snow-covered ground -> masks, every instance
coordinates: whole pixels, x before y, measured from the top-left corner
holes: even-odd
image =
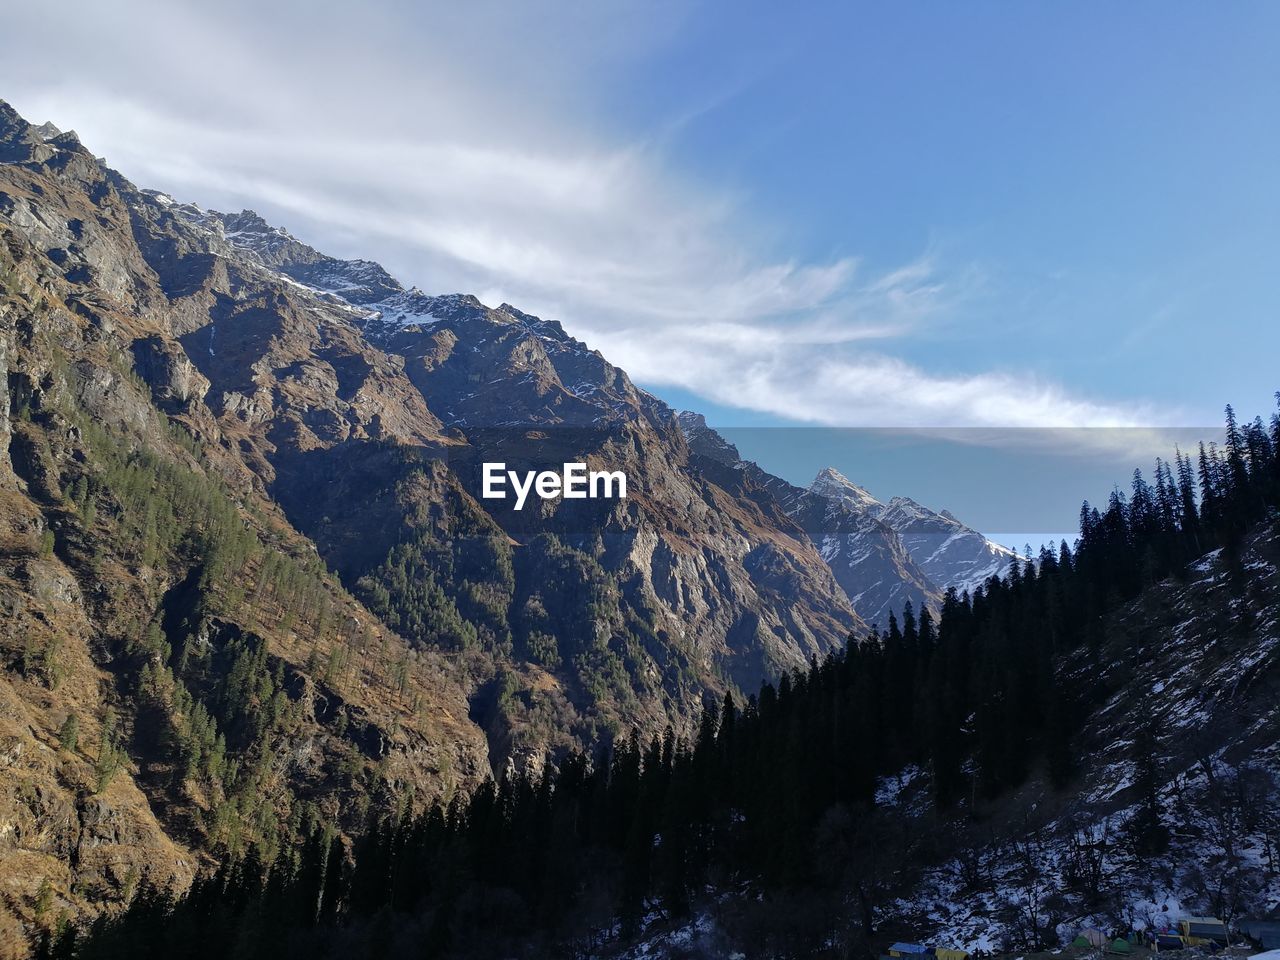
[[[984,950],[1019,948],[1016,933],[1033,913],[1066,941],[1084,926],[1107,930],[1163,927],[1190,913],[1235,918],[1280,910],[1280,699],[1280,581],[1275,563],[1280,536],[1256,540],[1244,566],[1253,580],[1246,603],[1233,594],[1217,551],[1193,565],[1189,584],[1165,584],[1156,603],[1132,608],[1120,618],[1114,644],[1135,643],[1140,662],[1113,661],[1103,676],[1090,677],[1085,667],[1072,682],[1114,689],[1084,731],[1090,761],[1077,794],[1065,802],[1034,784],[1019,798],[1030,828],[1019,842],[991,841],[926,872],[912,891],[881,909],[881,920],[908,923],[922,940]],[[1126,837],[1140,800],[1135,794],[1134,727],[1141,717],[1154,717],[1159,733],[1160,802],[1172,842],[1166,855],[1137,857]],[[897,805],[922,779],[913,771],[904,783],[882,782],[877,800]],[[1240,618],[1246,609],[1252,610],[1251,623]],[[1090,878],[1078,879],[1082,862]]]

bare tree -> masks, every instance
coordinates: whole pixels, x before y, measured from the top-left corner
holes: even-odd
[[[1021,839],[1014,841],[1012,848],[1016,864],[1012,876],[1012,895],[1006,904],[1006,935],[1009,949],[1036,953],[1057,943],[1056,928],[1060,911],[1060,897],[1042,866],[1042,845],[1039,832],[1028,828]]]
[[[1080,896],[1085,906],[1092,911],[1102,905],[1109,897],[1109,879],[1106,869],[1107,855],[1111,847],[1110,824],[1105,820],[1100,824],[1091,824],[1075,832],[1070,839],[1061,863],[1062,881],[1067,889]]]

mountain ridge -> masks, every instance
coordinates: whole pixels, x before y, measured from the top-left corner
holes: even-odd
[[[468,294],[433,297],[401,285],[374,263],[331,259],[249,212],[217,215],[135,186],[67,134],[42,134],[0,101],[0,363],[5,394],[0,519],[8,549],[0,561],[8,621],[0,636],[0,694],[23,721],[0,732],[13,792],[0,792],[0,815],[36,847],[0,847],[0,865],[20,880],[0,923],[38,924],[40,870],[53,871],[57,909],[90,916],[120,902],[154,861],[156,883],[182,883],[196,868],[259,845],[288,847],[318,823],[351,835],[371,810],[388,811],[469,790],[489,775],[607,746],[633,728],[653,733],[694,724],[703,701],[803,666],[866,629],[805,533],[784,514],[718,486],[694,468],[672,410],[560,327],[506,304],[490,309]],[[633,493],[618,501],[542,501],[519,513],[479,496],[479,465],[488,458],[535,466],[579,460],[629,472]],[[109,857],[64,857],[102,829],[121,839]],[[56,748],[73,715],[90,750]]]
[[[1013,550],[996,543],[962,522],[947,510],[935,511],[906,496],[894,496],[886,504],[879,501],[863,488],[855,485],[832,467],[822,470],[809,489],[820,495],[839,500],[854,510],[867,512],[897,533],[905,549],[933,583],[943,590],[953,588],[959,593],[972,592],[993,576],[1003,576],[1017,557]]]
[[[679,415],[681,426],[703,469],[728,487],[737,484],[741,490],[758,490],[801,527],[834,574],[855,609],[867,623],[887,628],[890,616],[899,616],[909,602],[916,610],[941,608],[942,593],[913,561],[894,531],[866,510],[838,498],[797,487],[741,457],[736,447],[707,425],[704,416],[687,411]]]

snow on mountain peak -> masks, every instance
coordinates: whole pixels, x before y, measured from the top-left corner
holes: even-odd
[[[860,510],[864,510],[881,506],[881,504],[870,492],[854,483],[832,467],[825,467],[817,476],[809,488],[810,492],[820,496],[838,500]]]
[[[947,511],[937,512],[906,496],[894,496],[886,503],[879,502],[865,489],[853,483],[833,468],[829,467],[821,471],[810,488],[810,492],[846,507],[856,513],[873,518],[894,532],[907,552],[934,585],[972,591],[994,575],[999,576],[1006,572],[1014,555],[1005,548],[988,540]]]

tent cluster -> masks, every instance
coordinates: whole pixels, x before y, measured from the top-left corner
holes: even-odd
[[[1207,917],[1189,917],[1180,920],[1176,926],[1160,931],[1153,931],[1149,937],[1149,944],[1153,950],[1177,950],[1193,947],[1206,947],[1213,952],[1226,947],[1230,944],[1230,937],[1226,924],[1217,918]]]
[[[1078,948],[1094,948],[1105,949],[1108,954],[1127,955],[1132,953],[1133,945],[1127,938],[1110,938],[1101,930],[1094,928],[1084,928],[1074,939],[1071,946]]]
[[[1192,947],[1208,947],[1212,952],[1229,945],[1230,939],[1226,924],[1216,918],[1200,917],[1189,917],[1179,921],[1175,927],[1147,932],[1144,939],[1133,933],[1126,937],[1112,938],[1097,928],[1086,928],[1081,930],[1072,942],[1071,947],[1104,949],[1108,954],[1129,955],[1135,946],[1142,944],[1154,951],[1169,950],[1180,950]]]
[[[1093,947],[1104,947],[1108,942],[1108,936],[1100,930],[1095,928],[1086,928],[1081,930],[1071,945],[1078,948]]]
[[[894,944],[889,948],[887,958],[882,956],[882,960],[890,958],[907,958],[907,960],[918,960],[925,957],[934,958],[938,960],[968,960],[969,952],[957,948],[929,946],[899,942]]]

